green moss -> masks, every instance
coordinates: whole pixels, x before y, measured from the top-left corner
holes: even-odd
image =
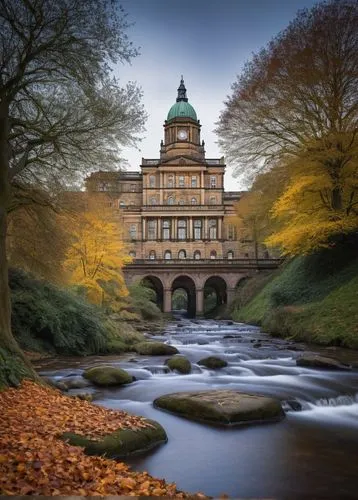
[[[320,261],[319,255],[296,258],[281,269],[278,275],[273,277],[257,294],[249,303],[242,308],[234,311],[232,316],[235,320],[253,324],[259,324],[267,331],[276,335],[312,342],[324,345],[340,345],[358,349],[358,260],[350,260],[347,265],[343,266],[341,257],[335,267],[331,265],[331,259],[325,251]]]
[[[183,356],[175,356],[166,361],[166,365],[172,370],[176,370],[181,373],[183,374],[187,374],[191,372],[191,364],[189,360]]]
[[[110,366],[99,366],[88,369],[84,372],[83,377],[91,381],[93,384],[101,386],[114,386],[126,384],[133,382],[133,377],[129,373],[122,369]]]
[[[17,354],[17,353],[4,348],[0,348],[0,391],[5,389],[10,386],[18,387],[21,382],[24,378],[39,381],[35,372],[31,368],[24,360],[21,355],[21,353]]]
[[[165,430],[159,423],[149,419],[145,419],[149,426],[135,431],[129,429],[119,430],[97,441],[78,435],[71,433],[67,433],[63,434],[62,439],[70,443],[71,445],[84,447],[85,452],[89,455],[99,455],[111,458],[122,458],[132,454],[144,452],[158,445],[167,441],[167,436]]]
[[[210,369],[219,369],[227,366],[228,364],[227,362],[219,358],[214,356],[212,356],[205,358],[201,359],[198,363],[200,365]]]
[[[134,350],[138,353],[144,355],[166,355],[177,354],[179,351],[174,347],[163,343],[157,342],[153,342],[147,341],[149,342],[142,342],[134,345]]]

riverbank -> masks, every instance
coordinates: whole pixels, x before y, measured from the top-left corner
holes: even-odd
[[[98,440],[118,430],[134,430],[139,433],[148,427],[148,421],[144,418],[131,415],[123,411],[108,410],[77,399],[62,395],[56,390],[38,385],[29,381],[24,381],[18,389],[13,388],[0,392],[0,495],[72,495],[86,496],[111,495],[166,496],[178,498],[207,498],[203,495],[191,495],[177,490],[176,485],[153,477],[145,472],[133,472],[126,464],[105,458],[85,455],[83,448],[69,445],[60,438],[64,432],[74,432]]]
[[[238,293],[231,310],[231,315],[234,320],[261,326],[265,331],[279,337],[329,346],[342,346],[358,350],[358,259],[353,257],[352,252],[342,253],[326,251],[317,256],[295,258],[270,275],[255,277],[244,282]]]

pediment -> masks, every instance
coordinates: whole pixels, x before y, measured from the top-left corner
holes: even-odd
[[[177,165],[181,166],[200,165],[205,166],[205,160],[199,160],[195,158],[188,156],[182,155],[180,156],[179,156],[162,161],[161,162],[162,165]]]

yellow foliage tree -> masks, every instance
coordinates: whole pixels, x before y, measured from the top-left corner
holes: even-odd
[[[93,303],[109,306],[113,311],[120,308],[121,298],[126,297],[128,293],[121,270],[124,265],[130,262],[131,258],[127,255],[118,224],[113,221],[113,212],[103,207],[103,203],[97,205],[90,203],[87,210],[79,216],[73,218],[73,242],[68,251],[64,265],[69,274],[69,283],[85,287],[87,298]]]

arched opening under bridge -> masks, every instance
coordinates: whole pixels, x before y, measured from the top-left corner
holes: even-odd
[[[206,280],[204,287],[204,313],[207,313],[219,306],[227,303],[227,285],[224,279],[219,276],[212,276]]]
[[[150,275],[145,277],[141,280],[141,284],[153,290],[154,292],[156,297],[155,301],[159,308],[163,311],[164,295],[164,289],[162,281],[156,276],[155,276]]]
[[[174,279],[171,290],[172,292],[172,311],[173,309],[173,297],[175,298],[179,292],[184,298],[186,296],[186,310],[189,317],[195,317],[196,311],[196,288],[193,279],[186,275],[182,275]]]

